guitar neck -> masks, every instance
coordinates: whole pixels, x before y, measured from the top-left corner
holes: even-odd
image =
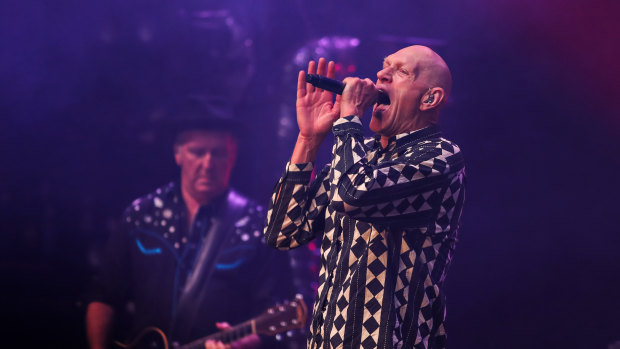
[[[242,338],[250,335],[256,333],[253,324],[253,319],[235,326],[229,329],[219,332],[213,334],[196,340],[189,343],[181,346],[177,349],[201,349],[205,347],[205,342],[208,340],[222,341],[224,343],[228,343],[233,342]]]
[[[285,331],[303,328],[307,314],[307,308],[301,295],[296,295],[295,299],[289,301],[285,301],[283,305],[279,305],[273,306],[264,311],[261,315],[223,331],[215,333],[209,336],[198,339],[184,345],[180,345],[176,342],[170,343],[161,329],[154,327],[148,327],[142,330],[134,340],[127,344],[115,342],[119,347],[127,349],[144,348],[148,348],[201,349],[205,347],[205,342],[208,340],[220,341],[224,343],[230,343],[253,334],[270,335],[276,335]]]

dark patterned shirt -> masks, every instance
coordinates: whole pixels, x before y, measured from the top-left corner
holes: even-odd
[[[464,196],[465,171],[463,158],[458,147],[441,136],[436,125],[391,137],[386,148],[382,149],[378,137],[364,141],[359,117],[352,116],[340,119],[332,126],[335,137],[332,162],[323,169],[311,183],[312,163],[288,164],[286,172],[275,187],[265,229],[268,244],[281,249],[294,248],[311,240],[319,233],[323,233],[318,293],[315,301],[308,343],[309,348],[445,348],[444,303],[441,289],[455,244]]]
[[[194,219],[192,226],[188,226],[187,209],[178,183],[172,182],[136,200],[128,207],[123,216],[124,226],[110,237],[102,270],[93,287],[92,301],[101,301],[122,310],[129,300],[135,309],[129,337],[147,326],[158,326],[171,338],[182,343],[217,332],[215,321],[227,321],[233,326],[256,316],[275,303],[292,298],[296,292],[292,286],[288,256],[266,246],[262,232],[265,211],[262,207],[232,189],[209,205],[201,206]],[[236,213],[227,218],[233,202],[239,207]],[[265,338],[263,347],[272,348],[277,345]],[[206,246],[210,246],[206,255],[199,252]]]

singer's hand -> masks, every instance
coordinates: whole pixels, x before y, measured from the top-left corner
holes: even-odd
[[[349,77],[343,80],[345,84],[345,88],[342,95],[340,109],[340,117],[344,117],[352,115],[355,115],[361,118],[363,115],[365,110],[374,104],[378,96],[378,91],[373,82],[369,78],[363,79]]]
[[[340,114],[339,103],[340,98],[338,97],[335,103],[332,103],[333,97],[332,93],[315,87],[305,82],[306,72],[300,71],[298,77],[296,109],[297,111],[297,119],[301,137],[314,140],[320,144],[324,138],[330,131],[333,124],[338,118]],[[327,78],[333,78],[335,74],[335,69],[334,62],[330,61],[328,65],[323,57],[318,60],[318,70],[315,61],[310,61],[308,65],[308,74],[314,74],[325,75],[327,65]]]

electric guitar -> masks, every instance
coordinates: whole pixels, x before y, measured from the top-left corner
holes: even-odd
[[[284,302],[284,304],[274,306],[269,308],[260,315],[226,330],[198,339],[186,344],[182,345],[175,342],[170,343],[163,331],[155,327],[148,327],[144,329],[129,343],[114,342],[118,347],[128,349],[154,348],[161,349],[200,349],[204,348],[206,340],[212,340],[221,341],[224,343],[230,343],[252,334],[275,335],[290,330],[304,327],[307,316],[307,308],[301,295],[297,295],[294,300]]]

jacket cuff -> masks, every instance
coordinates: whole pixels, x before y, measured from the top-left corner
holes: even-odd
[[[337,120],[333,125],[332,130],[335,136],[343,135],[348,134],[362,134],[363,132],[362,122],[358,116],[353,115],[349,116],[343,117]]]
[[[310,181],[312,173],[314,167],[312,162],[310,162],[295,164],[288,162],[286,166],[286,170],[282,181],[306,184]]]

